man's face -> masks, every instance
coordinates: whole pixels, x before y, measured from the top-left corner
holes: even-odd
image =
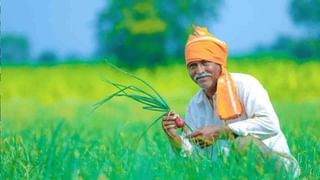
[[[188,69],[190,77],[192,78],[195,83],[199,85],[202,89],[206,90],[215,89],[217,82],[218,79],[220,75],[221,71],[220,65],[210,61],[204,60],[200,60],[198,61],[192,62],[189,64],[188,65]]]

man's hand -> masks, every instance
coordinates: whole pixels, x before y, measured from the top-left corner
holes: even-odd
[[[219,136],[221,131],[222,126],[212,125],[201,128],[195,131],[187,137],[190,138],[191,138],[191,140],[197,144],[202,148],[207,147],[213,144]]]
[[[174,114],[176,113],[170,112],[166,114],[165,114],[162,119],[162,127],[165,133],[171,138],[175,138],[177,135],[177,126],[175,120],[178,115]]]
[[[177,126],[175,120],[178,115],[172,112],[168,112],[170,113],[165,114],[162,119],[162,127],[164,131],[167,135],[169,138],[171,144],[173,148],[176,152],[179,152],[181,148],[182,144],[182,140],[181,139],[177,134]]]
[[[211,125],[197,130],[188,136],[186,137],[191,138],[191,140],[197,144],[202,148],[203,148],[207,147],[211,145],[219,138],[226,135],[233,134],[228,126],[218,125]]]

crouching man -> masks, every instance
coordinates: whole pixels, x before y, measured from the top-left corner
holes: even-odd
[[[182,135],[177,135],[177,128],[176,119],[178,115],[172,112],[169,113],[163,117],[162,122],[163,129],[168,136],[174,151],[186,155],[191,155],[195,150],[202,151],[206,148],[211,150],[211,154],[213,159],[221,152],[228,155],[231,144],[236,144],[240,150],[245,149],[250,144],[254,144],[264,156],[268,156],[273,155],[278,157],[286,169],[293,168],[295,177],[300,176],[300,171],[299,166],[296,160],[291,154],[285,137],[280,128],[279,121],[270,101],[268,94],[261,84],[253,77],[249,75],[236,73],[229,73],[226,68],[227,60],[227,46],[225,43],[209,33],[206,28],[194,27],[195,33],[190,35],[185,47],[185,57],[187,69],[192,80],[201,88],[192,98],[186,110],[185,122],[189,127],[189,131],[185,127]]]

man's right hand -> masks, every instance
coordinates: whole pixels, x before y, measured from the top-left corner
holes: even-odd
[[[176,121],[175,121],[178,116],[178,115],[173,112],[169,112],[163,116],[162,121],[162,127],[164,131],[169,137],[170,138],[171,138],[175,139],[177,136],[177,128]]]
[[[162,127],[164,131],[167,135],[169,138],[169,139],[174,151],[178,153],[179,152],[180,152],[182,145],[182,141],[180,137],[180,136],[177,135],[177,128],[176,121],[176,117],[178,117],[178,115],[172,112],[168,112],[170,113],[165,114],[162,119]]]

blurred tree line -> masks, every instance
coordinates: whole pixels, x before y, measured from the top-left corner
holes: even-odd
[[[184,57],[184,48],[187,36],[191,31],[191,24],[201,25],[210,24],[218,19],[218,11],[224,0],[178,0],[174,1],[166,0],[108,0],[101,11],[97,15],[97,22],[96,26],[97,34],[97,50],[96,54],[98,58],[107,58],[115,63],[131,67],[148,66],[153,66],[157,64],[174,63],[176,60]],[[312,58],[320,58],[320,0],[291,0],[289,10],[292,20],[296,25],[304,28],[305,32],[305,36],[299,38],[295,38],[285,35],[280,36],[272,45],[264,46],[256,49],[259,52],[270,52],[274,54],[283,54],[294,57],[302,61]],[[18,64],[31,63],[52,64],[57,63],[59,58],[54,51],[48,50],[43,52],[36,58],[30,56],[30,44],[27,38],[23,36],[11,35],[1,35],[1,56],[2,63],[9,64]]]
[[[218,9],[221,4],[222,0],[177,0],[173,1],[169,0],[113,0],[108,3],[98,15],[97,28],[98,50],[97,52],[100,57],[114,57],[116,62],[131,67],[137,67],[142,65],[147,66],[152,66],[159,64],[168,63],[165,61],[169,59],[182,58],[183,56],[185,43],[188,33],[192,29],[191,24],[201,25],[201,24],[215,21],[218,16]]]
[[[165,61],[181,58],[183,57],[185,41],[193,23],[200,25],[215,21],[218,16],[218,10],[223,1],[193,0],[179,0],[175,1],[163,0],[146,0],[142,1],[134,0],[119,0],[117,1],[111,1],[98,15],[97,33],[98,43],[98,54],[102,57],[114,57],[116,62],[132,67],[136,67],[142,65],[152,66],[156,64],[169,63]],[[307,59],[320,57],[320,0],[291,0],[289,10],[290,15],[294,23],[304,28],[307,35],[297,39],[289,36],[279,36],[277,40],[272,44],[258,49],[259,53],[266,51],[275,54],[284,54],[287,56],[293,57],[300,61]]]
[[[51,50],[46,50],[44,51],[36,58],[31,57],[30,47],[30,43],[26,37],[21,35],[8,34],[6,35],[2,35],[1,38],[1,63],[4,64],[17,64],[15,65],[26,64],[34,63],[41,64],[54,64],[58,62],[58,58],[55,52]]]
[[[291,18],[295,24],[303,28],[305,32],[304,36],[299,38],[295,38],[285,35],[280,35],[277,39],[271,46],[259,48],[258,51],[271,51],[275,53],[283,54],[295,57],[298,61],[303,62],[308,59],[316,58],[320,58],[320,0],[291,0],[289,11]]]
[[[30,46],[28,41],[26,37],[14,35],[4,35],[6,36],[1,36],[1,57],[2,63],[6,63],[4,64],[10,63],[21,64],[26,63],[23,61],[29,60],[30,56]]]

